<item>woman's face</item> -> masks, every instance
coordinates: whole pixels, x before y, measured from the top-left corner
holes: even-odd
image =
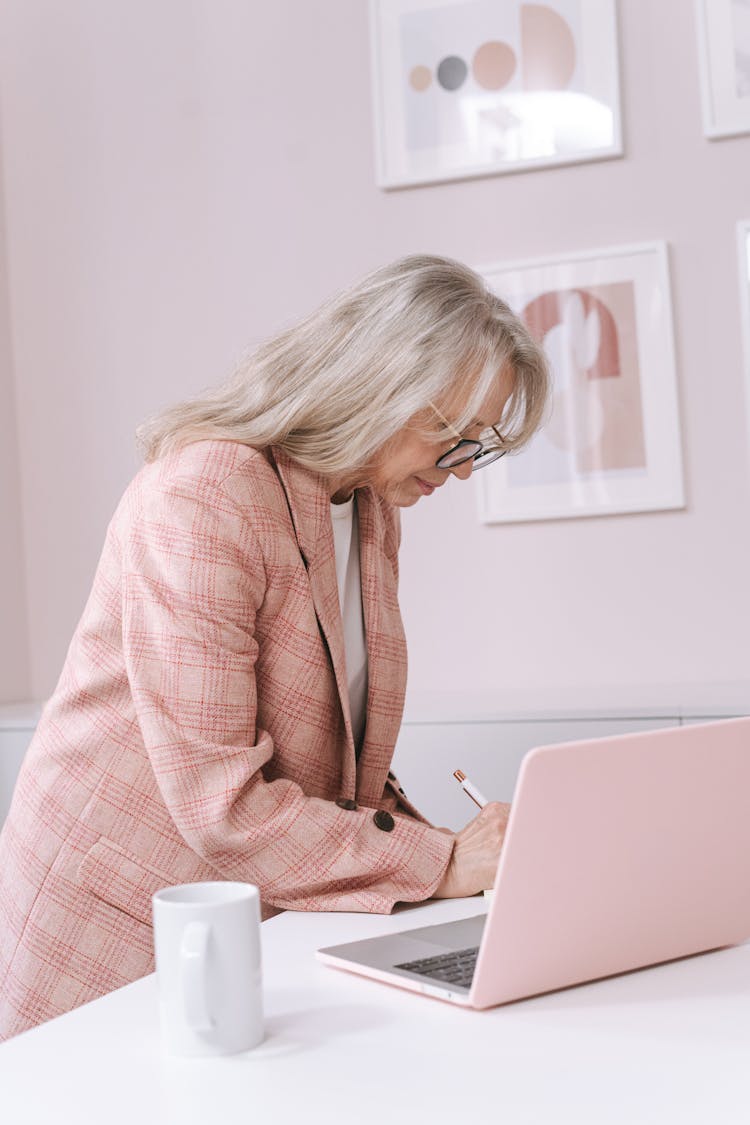
[[[427,439],[421,431],[425,425],[434,428],[440,425],[440,419],[430,409],[423,415],[415,416],[374,459],[367,483],[385,500],[400,507],[410,507],[423,497],[430,495],[452,475],[464,480],[472,476],[472,460],[450,469],[436,468],[436,461],[460,439],[450,434],[443,442]],[[512,389],[512,373],[505,369],[496,386],[483,403],[473,426],[459,434],[461,438],[477,439],[480,433],[493,425],[497,425]],[[467,392],[465,391],[436,404],[443,417],[452,424],[465,408]]]

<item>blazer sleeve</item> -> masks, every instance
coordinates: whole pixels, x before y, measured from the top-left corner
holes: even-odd
[[[123,620],[123,643],[127,672],[144,742],[162,796],[176,827],[189,846],[224,877],[257,883],[265,905],[302,910],[344,910],[388,913],[397,902],[429,899],[441,881],[453,850],[453,838],[410,816],[396,816],[391,832],[378,827],[371,808],[341,809],[334,802],[307,796],[296,782],[281,778],[266,782],[261,771],[275,751],[269,733],[256,727],[257,698],[255,674],[258,646],[253,625],[266,588],[263,555],[247,515],[219,484],[203,482],[163,482],[148,492],[121,533]]]

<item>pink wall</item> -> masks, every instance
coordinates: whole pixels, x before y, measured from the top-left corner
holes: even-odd
[[[481,699],[539,697],[568,684],[579,699],[610,683],[637,694],[662,683],[748,681],[750,502],[734,224],[750,214],[750,136],[709,143],[702,136],[692,7],[679,0],[630,0],[619,5],[625,159],[388,193],[374,187],[366,3],[347,0],[197,3],[6,1],[0,8],[0,63],[11,322],[28,589],[31,694],[50,692],[88,590],[107,521],[137,463],[132,436],[138,420],[151,411],[223,376],[236,354],[378,263],[417,249],[447,253],[475,265],[663,237],[670,245],[688,507],[683,512],[487,527],[477,523],[471,485],[451,487],[406,515],[402,599],[410,640],[412,697],[470,693]]]
[[[15,400],[10,339],[10,314],[5,231],[2,202],[2,163],[0,158],[0,704],[27,696],[30,689],[30,674],[28,656],[28,625],[26,615],[26,592],[24,570],[24,548],[20,493],[20,483]]]

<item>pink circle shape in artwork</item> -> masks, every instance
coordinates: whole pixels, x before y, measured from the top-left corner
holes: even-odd
[[[508,44],[500,41],[487,41],[480,46],[475,53],[472,62],[472,70],[474,78],[478,85],[487,90],[499,90],[509,83],[516,69],[516,57],[514,52]]]

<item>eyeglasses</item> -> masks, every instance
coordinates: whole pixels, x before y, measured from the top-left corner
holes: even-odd
[[[460,438],[459,432],[449,423],[435,406],[431,403],[432,408],[446,427],[454,433],[460,440],[438,459],[436,463],[437,468],[450,470],[469,461],[473,461],[472,468],[473,472],[498,460],[507,453],[507,449],[502,447],[503,437],[495,426],[490,427],[496,436],[500,444],[487,446],[483,441]]]

